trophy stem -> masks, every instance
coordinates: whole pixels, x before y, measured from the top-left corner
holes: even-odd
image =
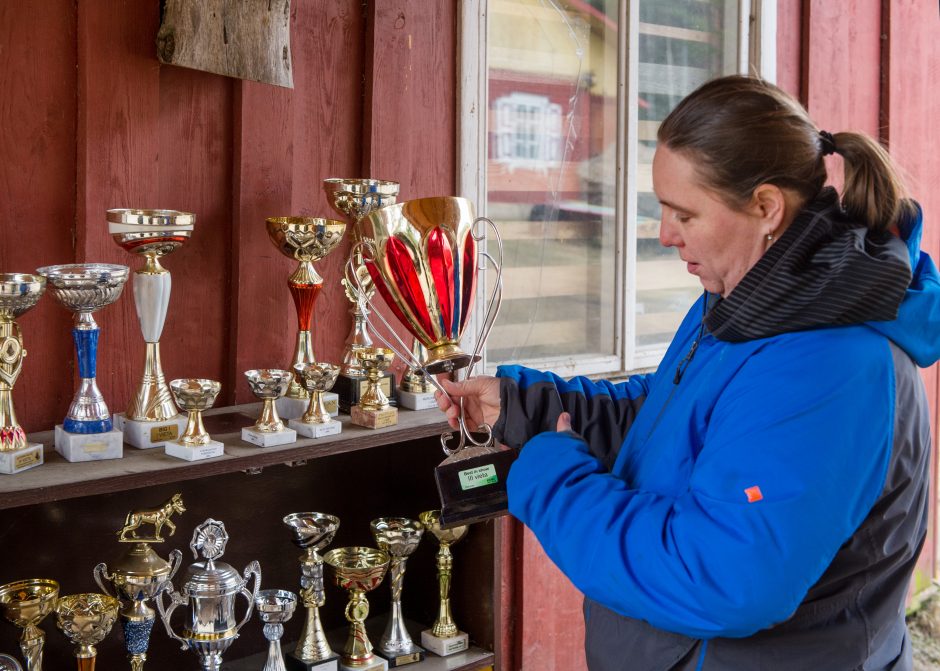
[[[26,661],[26,671],[41,671],[43,658],[44,632],[39,628],[32,624],[28,624],[24,629],[20,641],[20,646],[23,656]]]
[[[147,658],[146,653],[137,654],[129,655],[128,659],[130,663],[131,671],[142,671]]]
[[[79,368],[80,386],[71,403],[63,425],[64,430],[70,433],[85,434],[108,432],[112,430],[112,421],[104,398],[96,384],[96,361],[100,330],[91,313],[87,312],[78,312],[75,317],[75,325],[72,332]]]
[[[442,543],[437,554],[437,565],[440,597],[439,614],[432,628],[432,635],[440,638],[444,638],[456,635],[458,630],[451,613],[449,593],[451,584],[453,557],[448,545]]]
[[[401,597],[407,557],[392,557],[389,570],[391,577],[391,613],[384,632],[379,642],[379,650],[393,654],[400,651],[409,650],[413,644],[404,622],[401,604]]]
[[[200,445],[208,443],[208,435],[203,425],[202,414],[200,410],[187,410],[187,423],[184,431],[179,440],[180,444],[191,445]]]
[[[215,653],[208,653],[200,655],[200,660],[203,670],[204,671],[220,671],[222,662],[222,654],[217,652]]]
[[[13,451],[27,447],[26,434],[19,425],[16,417],[12,400],[12,389],[0,382],[0,451]]]
[[[95,671],[96,660],[96,656],[92,656],[90,657],[77,657],[77,667],[78,671]]]
[[[344,345],[341,374],[352,377],[362,376],[364,372],[353,350],[357,347],[370,347],[374,345],[367,329],[367,320],[368,310],[365,305],[357,300],[353,300],[353,307],[348,311],[353,317],[353,323]]]
[[[277,412],[275,404],[275,399],[267,397],[263,399],[263,406],[261,414],[255,425],[259,430],[273,432],[284,430],[284,424]]]
[[[280,639],[283,634],[283,625],[279,623],[266,623],[263,628],[263,632],[269,643],[268,655],[262,671],[286,671],[280,643]]]
[[[156,618],[156,613],[141,601],[136,601],[134,605],[138,604],[149,612],[140,617],[135,614],[122,613],[122,627],[124,635],[126,648],[132,671],[141,671],[147,658],[146,652],[149,646],[149,637]]]
[[[316,363],[313,352],[311,331],[307,330],[300,330],[298,333],[293,356],[293,360],[290,370],[295,370],[294,366],[297,364],[305,364]],[[309,396],[308,392],[292,377],[286,396],[290,398],[299,399],[307,399]]]
[[[0,451],[11,451],[27,447],[25,433],[18,423],[15,413],[12,398],[12,389],[21,371],[22,361],[26,355],[26,351],[23,347],[22,338],[17,323],[11,320],[0,319],[0,350],[3,354],[0,363]]]
[[[309,424],[320,423],[326,423],[331,421],[331,417],[325,406],[323,399],[323,392],[318,389],[311,392],[310,401],[307,412],[301,417],[301,422]]]
[[[302,587],[301,596],[307,611],[307,615],[301,637],[295,652],[296,657],[302,660],[317,661],[327,659],[332,656],[333,652],[327,640],[319,612],[319,606],[325,605],[325,596],[323,576],[324,565],[322,559],[309,549],[307,554],[301,557],[302,577]]]
[[[353,588],[350,591],[350,598],[345,610],[346,619],[350,622],[350,630],[344,646],[344,661],[349,665],[357,665],[365,663],[374,657],[372,653],[372,646],[369,640],[364,623],[369,613],[369,607],[364,590]]]
[[[179,412],[174,404],[162,370],[159,342],[146,342],[146,349],[144,373],[135,396],[127,410],[126,415],[128,419],[139,421],[163,421],[174,418]]]

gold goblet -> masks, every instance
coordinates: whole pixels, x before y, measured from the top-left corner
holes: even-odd
[[[309,402],[306,412],[297,420],[292,419],[289,423],[292,428],[302,435],[313,438],[317,438],[340,433],[342,428],[341,423],[331,417],[324,404],[323,395],[331,389],[339,373],[339,366],[327,363],[296,363],[294,367],[294,379],[309,395]]]
[[[349,632],[341,657],[344,665],[366,670],[385,667],[385,661],[376,658],[364,624],[369,612],[369,606],[366,596],[366,592],[373,590],[381,583],[389,565],[390,557],[386,552],[369,547],[345,547],[329,551],[324,557],[324,562],[331,567],[336,585],[349,591],[349,601],[345,609],[345,617],[350,624]]]
[[[368,382],[366,390],[361,396],[358,404],[352,407],[351,415],[352,423],[369,428],[381,428],[397,424],[397,408],[391,407],[388,398],[383,392],[379,383],[381,376],[390,366],[395,356],[393,351],[389,349],[376,347],[356,347],[355,352],[361,365],[366,371]]]
[[[449,547],[464,537],[469,527],[465,525],[443,529],[441,525],[440,510],[424,511],[419,516],[419,520],[438,542],[440,546],[437,555],[437,571],[440,597],[439,614],[431,629],[422,632],[422,645],[439,655],[445,655],[467,649],[468,637],[466,633],[460,632],[452,617],[450,598],[450,593],[453,565],[453,557]]]
[[[76,645],[75,652],[78,671],[94,671],[97,652],[94,646],[100,643],[108,634],[117,618],[120,604],[116,598],[107,595],[95,593],[81,593],[58,598],[55,609],[57,626],[70,641]]]
[[[9,583],[0,587],[0,609],[6,619],[23,630],[20,639],[20,645],[26,664],[27,671],[41,671],[44,640],[44,633],[38,626],[53,609],[59,592],[59,584],[52,579],[39,579],[23,580]]]
[[[262,447],[266,447],[294,442],[296,438],[296,431],[287,428],[278,413],[275,401],[285,395],[293,376],[290,371],[275,369],[257,369],[244,372],[248,384],[253,394],[263,402],[261,414],[253,426],[242,428],[242,439]]]
[[[202,412],[212,407],[221,387],[221,383],[213,380],[195,379],[177,379],[170,382],[170,388],[177,405],[187,413],[187,423],[183,433],[178,440],[167,442],[165,446],[166,454],[191,461],[219,456],[224,453],[224,447],[222,443],[211,439],[203,424]]]

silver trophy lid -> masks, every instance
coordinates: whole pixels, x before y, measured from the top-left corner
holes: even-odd
[[[184,583],[182,588],[184,595],[195,597],[219,597],[239,593],[246,581],[238,571],[229,564],[217,560],[224,553],[229,537],[222,522],[210,518],[196,528],[190,546],[196,559],[201,554],[206,561],[192,563],[187,569]]]

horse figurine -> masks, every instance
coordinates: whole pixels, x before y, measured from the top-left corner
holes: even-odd
[[[157,508],[134,510],[128,513],[123,527],[118,533],[120,542],[160,542],[164,540],[160,535],[163,525],[168,526],[170,536],[175,532],[176,528],[170,518],[175,513],[184,513],[185,509],[180,493],[176,493],[172,497]],[[135,530],[144,524],[154,524],[154,536],[147,538],[138,537]],[[130,538],[126,535],[130,533]]]

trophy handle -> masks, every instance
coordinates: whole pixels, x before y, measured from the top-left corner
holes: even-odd
[[[116,592],[109,588],[111,584],[112,576],[108,576],[106,563],[103,562],[96,565],[93,570],[93,576],[97,584],[105,594],[117,598]]]
[[[252,614],[256,598],[260,588],[261,578],[261,571],[259,562],[255,560],[250,563],[245,569],[243,573],[246,585],[250,576],[254,576],[253,588],[250,592],[243,584],[240,594],[248,600],[248,606],[245,614],[243,618],[236,627],[236,632],[240,630],[247,622]]]
[[[154,598],[162,621],[169,637],[180,642],[182,651],[189,649],[189,642],[185,639],[179,636],[172,630],[171,621],[172,614],[178,605],[184,605],[188,603],[188,598],[177,593],[172,584],[168,581],[165,589]],[[165,609],[163,601],[164,595],[168,595],[171,600],[169,608]]]
[[[167,584],[172,587],[170,582],[173,578],[180,567],[182,562],[182,552],[178,549],[174,549],[169,555],[170,570],[167,577]]]

